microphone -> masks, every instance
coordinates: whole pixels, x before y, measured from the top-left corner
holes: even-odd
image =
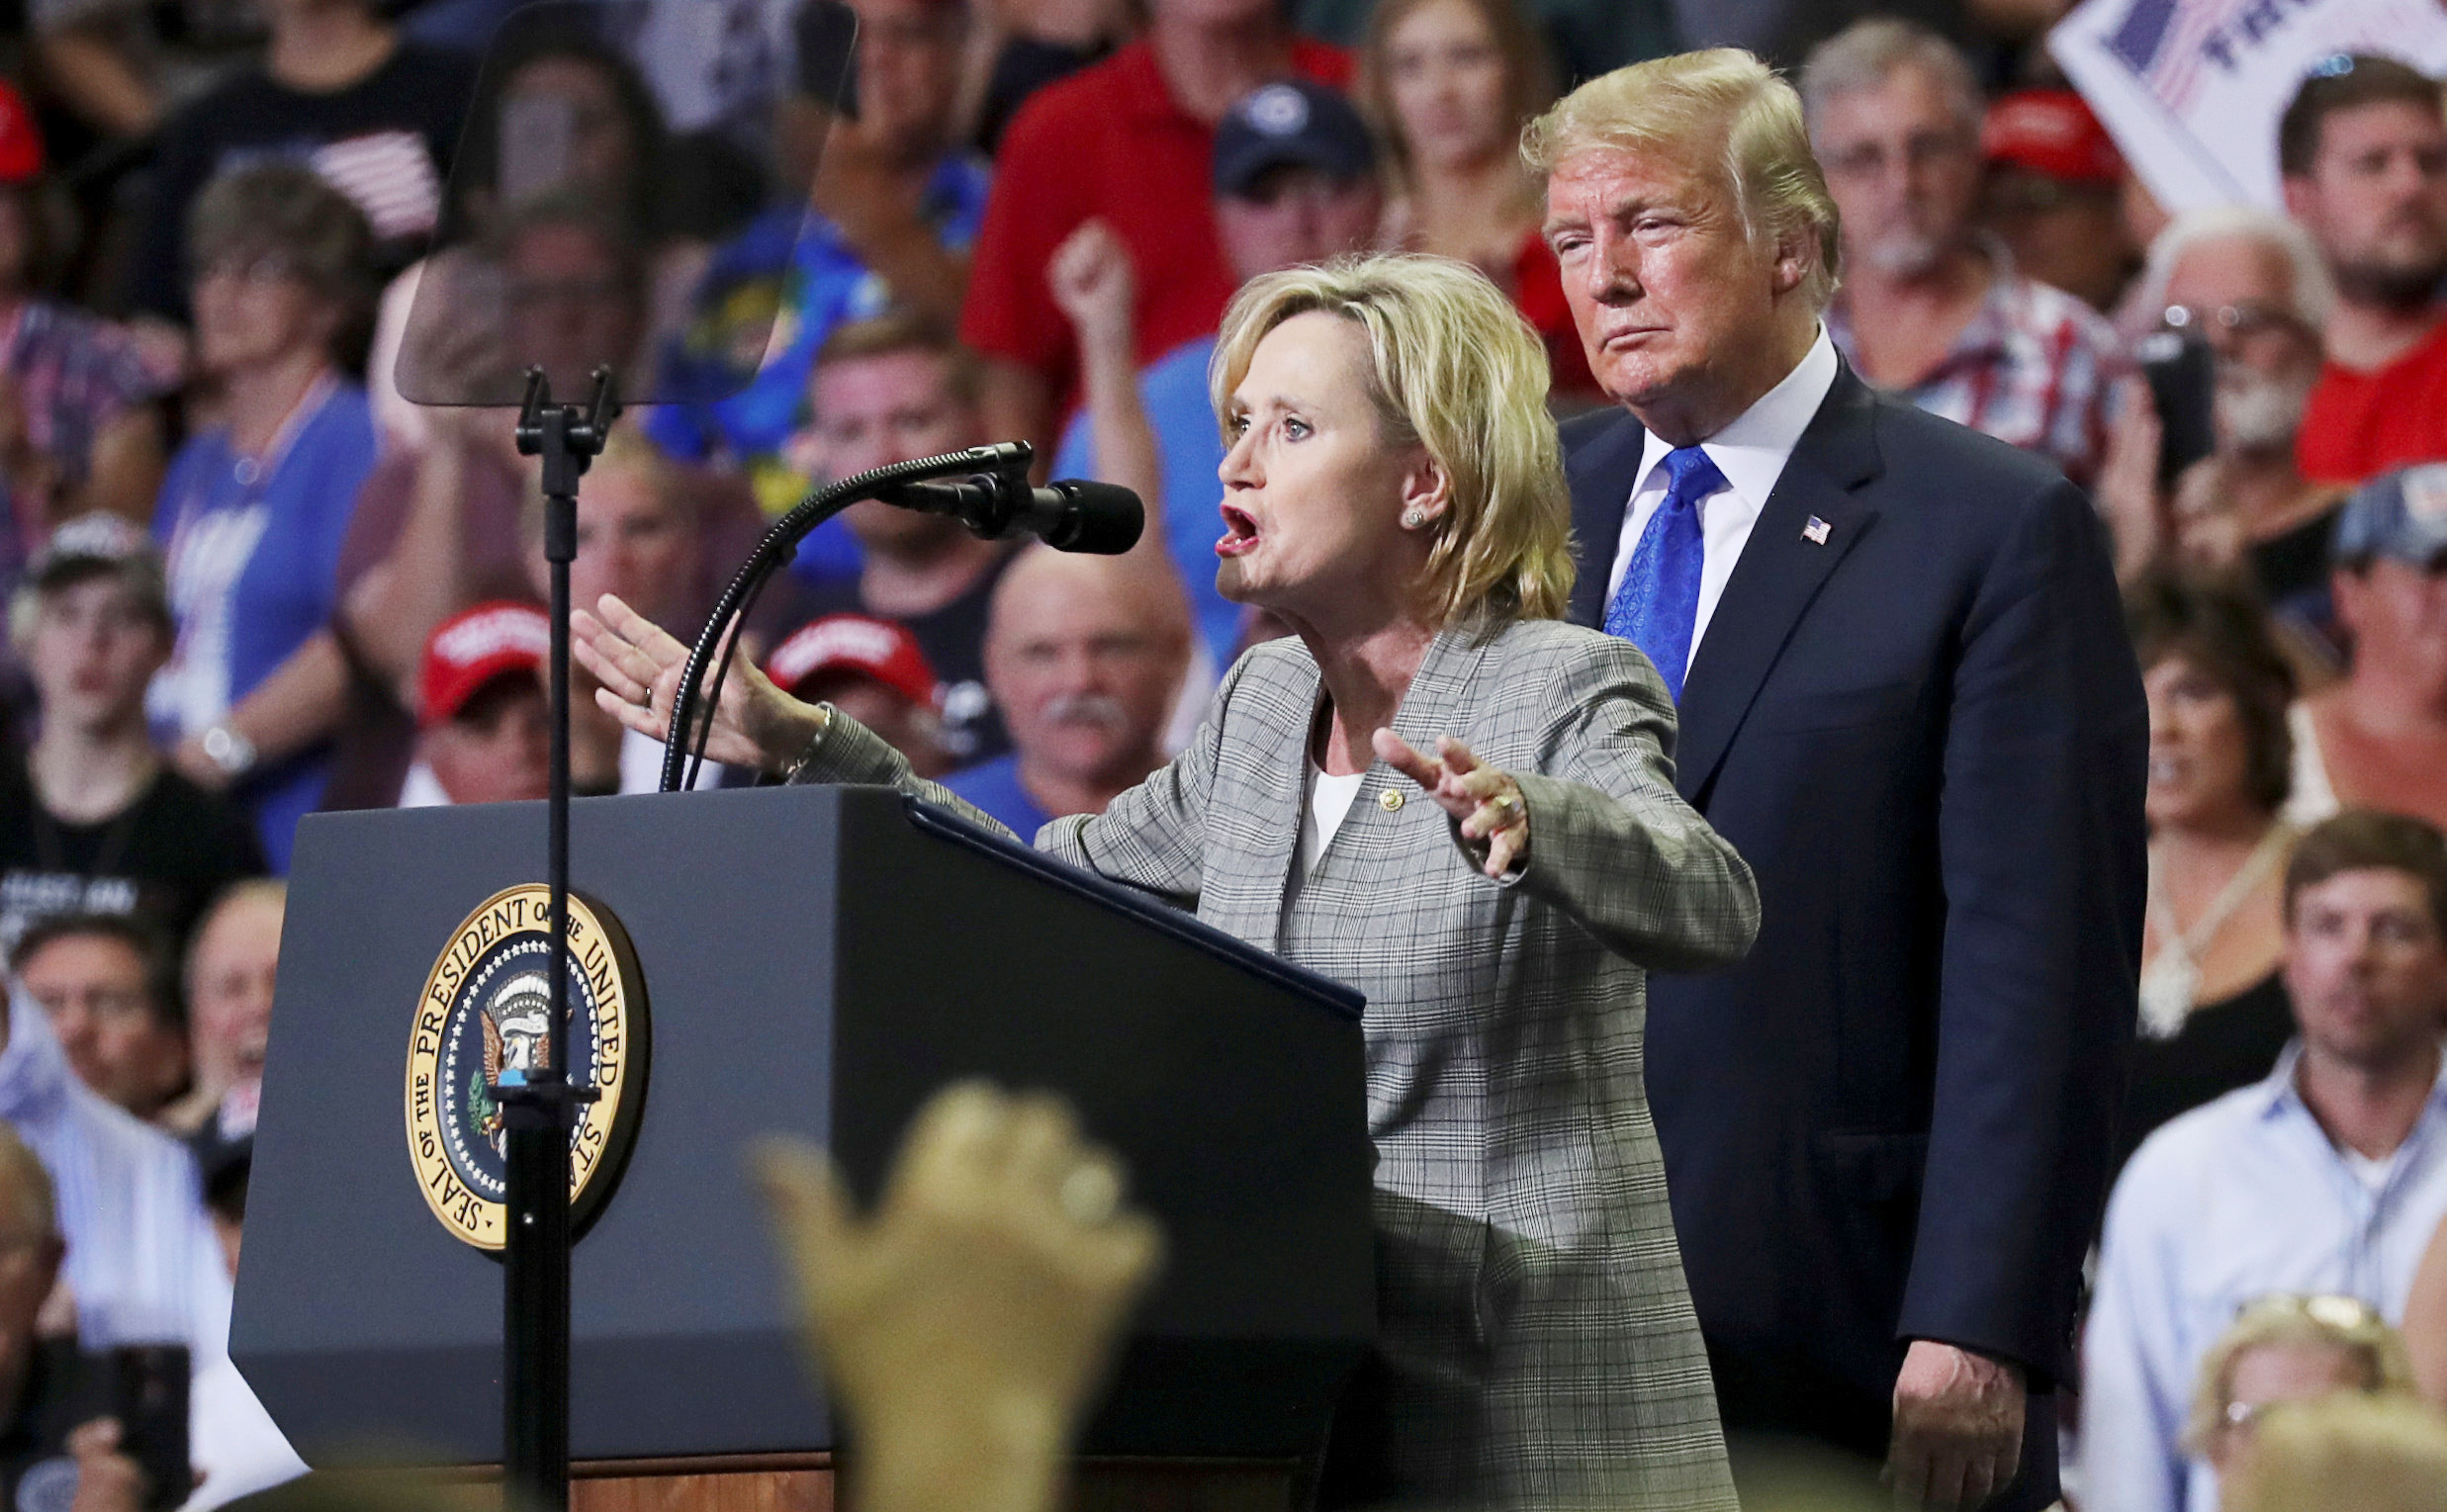
[[[1067,552],[1113,555],[1125,554],[1136,544],[1143,530],[1144,507],[1138,496],[1126,487],[1083,480],[1058,481],[1045,488],[1030,488],[1023,476],[979,472],[964,479],[900,485],[880,489],[875,496],[896,506],[955,517],[976,536],[1004,540],[1023,533],[1039,537],[1053,548]]]

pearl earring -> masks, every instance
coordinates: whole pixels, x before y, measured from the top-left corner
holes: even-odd
[[[1424,508],[1413,506],[1406,509],[1402,516],[1401,522],[1405,528],[1416,530],[1428,523],[1429,517]]]

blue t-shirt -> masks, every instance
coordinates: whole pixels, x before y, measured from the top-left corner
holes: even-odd
[[[719,400],[658,406],[645,421],[649,435],[673,454],[695,462],[727,461],[744,471],[769,513],[788,508],[810,486],[783,462],[782,447],[809,420],[807,392],[817,351],[839,325],[882,313],[891,302],[890,289],[858,255],[828,219],[793,207],[770,210],[714,254],[697,288],[691,324],[665,349],[662,388],[667,394],[719,384],[742,340],[754,338],[757,323],[771,320],[763,363],[745,388]],[[983,159],[957,152],[941,161],[922,193],[920,212],[948,250],[965,250],[974,242],[984,212],[990,173]],[[838,519],[813,532],[799,547],[792,572],[810,583],[856,576],[860,562],[855,539]]]
[[[1217,341],[1208,335],[1180,345],[1141,370],[1140,396],[1160,453],[1167,550],[1188,590],[1195,622],[1218,667],[1226,664],[1239,638],[1243,609],[1218,592],[1215,544],[1224,531],[1219,510],[1224,491],[1219,474],[1226,454],[1208,393],[1208,369]],[[1050,477],[1101,479],[1085,411],[1074,415],[1057,449]]]
[[[365,393],[352,385],[327,380],[319,398],[312,396],[264,460],[239,457],[225,426],[195,434],[170,464],[157,508],[154,533],[164,546],[178,643],[172,661],[149,689],[148,712],[172,739],[194,734],[220,721],[315,634],[330,623],[338,607],[340,552],[358,493],[376,459],[377,432]],[[318,805],[328,770],[328,750],[318,747],[252,772],[232,795],[254,819],[265,857],[276,874],[287,873],[296,821]]]
[[[1038,832],[1054,817],[1042,811],[1020,780],[1018,755],[1014,753],[964,769],[942,779],[945,787],[1008,827],[1024,842],[1034,842]]]

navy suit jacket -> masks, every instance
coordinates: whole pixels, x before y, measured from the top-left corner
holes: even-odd
[[[2044,1394],[2067,1364],[2080,1262],[2095,1233],[2133,1023],[2144,892],[2146,712],[2102,526],[2085,495],[2045,462],[1873,392],[1846,369],[1798,445],[1747,543],[1688,670],[1677,753],[1678,789],[1753,865],[1762,894],[1763,927],[1745,963],[1716,974],[1651,976],[1646,1072],[1683,1257],[1728,1429],[1798,1433],[1868,1455],[1883,1454],[1905,1340],[1941,1340],[2024,1365],[2036,1409],[2017,1503],[2044,1505],[2055,1485]],[[1571,617],[1595,625],[1647,433],[1616,410],[1566,427],[1581,570]]]

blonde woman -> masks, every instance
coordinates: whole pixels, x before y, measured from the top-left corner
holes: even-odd
[[[1379,1239],[1380,1352],[1332,1437],[1327,1494],[1336,1499],[1732,1506],[1709,1375],[1677,1255],[1641,1072],[1646,968],[1724,964],[1746,952],[1758,923],[1748,866],[1674,792],[1672,704],[1649,662],[1623,642],[1558,623],[1572,578],[1557,432],[1544,407],[1548,368],[1534,334],[1482,274],[1441,258],[1392,255],[1271,274],[1246,285],[1226,315],[1212,375],[1228,439],[1218,582],[1226,596],[1279,615],[1296,633],[1241,658],[1193,745],[1099,816],[1058,819],[1036,837],[1040,849],[1161,896],[1220,928],[1365,991]],[[739,662],[732,668],[708,755],[803,779],[891,783],[938,803],[957,802],[839,711],[796,703]],[[600,622],[581,616],[581,655],[602,680],[604,705],[640,732],[663,732],[685,648],[609,597]]]
[[[2415,1381],[2404,1339],[2366,1300],[2344,1294],[2270,1293],[2248,1302],[2204,1358],[2182,1445],[2200,1467],[2223,1481],[2250,1446],[2258,1423],[2271,1409],[2345,1392],[2411,1397]],[[2218,1504],[2198,1473],[2191,1488],[2200,1507]]]

